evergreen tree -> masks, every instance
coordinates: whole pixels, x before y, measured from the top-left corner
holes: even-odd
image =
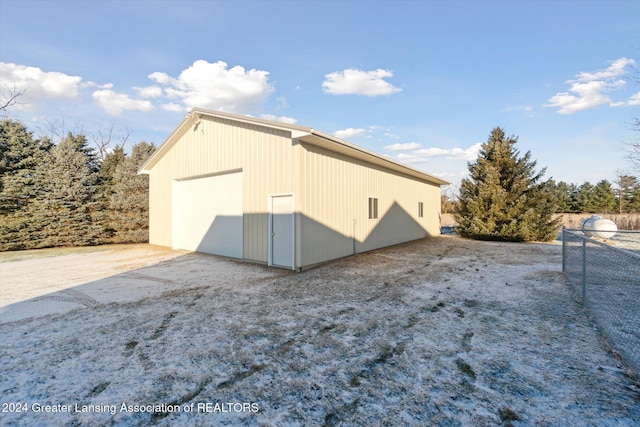
[[[559,202],[558,212],[564,212],[568,213],[573,212],[578,212],[578,205],[577,201],[578,187],[574,184],[568,184],[562,181],[558,184],[558,188],[563,194]]]
[[[617,180],[616,183],[618,187],[617,196],[618,212],[623,213],[636,212],[640,211],[640,184],[635,176],[627,175],[620,175]]]
[[[37,171],[44,162],[51,145],[49,139],[34,139],[33,134],[20,122],[6,119],[0,122],[0,250],[12,250],[27,249],[33,247],[34,241],[34,224],[32,220],[38,199],[42,193]]]
[[[518,139],[514,136],[508,138],[500,127],[492,130],[487,142],[482,145],[478,159],[468,165],[471,178],[462,180],[460,192],[459,205],[456,212],[457,230],[460,235],[480,239],[520,241],[546,241],[555,239],[560,219],[552,219],[556,209],[553,197],[549,195],[550,183],[540,181],[545,171],[535,172],[536,162],[531,160],[530,151],[520,158],[515,146]]]
[[[95,167],[95,157],[84,136],[69,134],[58,145],[51,149],[47,164],[42,167],[41,174],[43,178],[43,195],[40,209],[34,219],[40,225],[39,242],[38,247],[91,245],[99,243],[100,229],[94,218],[98,207],[95,199],[97,187],[97,173]]]
[[[46,152],[52,147],[49,140],[38,140],[33,138],[33,134],[19,121],[3,120],[0,125],[0,213],[9,213],[22,209],[37,192],[34,173],[37,167],[43,160]]]
[[[111,196],[113,195],[113,177],[117,167],[125,161],[125,154],[123,146],[118,145],[110,152],[106,154],[100,164],[100,169],[98,173],[98,195],[96,199],[98,204],[95,219],[102,228],[103,238],[107,241],[114,236],[115,231],[111,226],[111,216],[109,210]]]
[[[595,212],[603,213],[607,213],[611,212],[615,209],[616,203],[615,193],[610,183],[606,180],[600,180],[593,189],[592,196],[592,201]]]
[[[563,181],[556,183],[551,179],[549,182],[549,193],[556,205],[556,211],[559,213],[569,213],[575,211],[575,194],[576,189],[575,185],[567,183]]]
[[[145,142],[141,142],[133,146],[131,155],[116,167],[113,177],[112,193],[109,206],[110,227],[115,233],[114,242],[148,242],[149,205],[148,184],[148,175],[138,175],[137,172],[142,165],[155,150],[155,146]]]
[[[577,212],[584,213],[592,213],[596,212],[594,201],[594,186],[589,182],[585,182],[580,186],[578,190],[576,199],[577,205]]]
[[[637,213],[640,212],[640,182],[636,181],[636,185],[633,188],[627,206],[628,212],[633,212]]]
[[[76,151],[84,155],[87,167],[90,173],[96,173],[100,171],[100,164],[98,156],[94,148],[90,146],[88,140],[84,134],[75,134],[68,132],[67,136],[63,140],[67,144],[71,146]]]
[[[119,165],[124,162],[126,157],[123,146],[118,145],[110,152],[106,154],[100,165],[99,177],[102,185],[108,188],[110,188],[113,180],[113,176],[118,166]]]

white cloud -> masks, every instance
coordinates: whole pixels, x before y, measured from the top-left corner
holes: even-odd
[[[297,119],[285,116],[276,116],[272,114],[262,114],[260,117],[264,119],[276,121],[288,124],[293,124],[297,123]]]
[[[418,149],[422,146],[418,143],[414,142],[410,142],[408,143],[397,143],[390,145],[385,146],[384,148],[388,150],[395,151],[408,151]]]
[[[404,153],[400,153],[396,156],[397,160],[398,160],[404,163],[411,164],[419,163],[423,163],[427,162],[427,159],[421,156],[420,156],[413,154]]]
[[[623,57],[612,62],[611,64],[607,69],[598,71],[592,73],[586,72],[582,72],[578,74],[578,81],[586,81],[605,80],[621,76],[625,74],[627,66],[636,64],[634,60]]]
[[[506,107],[500,110],[500,112],[523,112],[530,116],[533,116],[534,110],[535,109],[531,106],[525,105],[514,105],[516,106],[512,106]]]
[[[94,82],[90,81],[85,81],[87,82],[82,82],[80,85],[81,88],[90,88],[105,89],[109,89],[113,88],[114,85],[112,83],[108,83],[100,85]]]
[[[379,69],[371,71],[366,71],[355,69],[346,69],[346,70],[334,72],[326,75],[322,87],[324,92],[336,95],[351,94],[373,96],[387,95],[401,91],[401,89],[394,86],[383,79],[393,77],[393,73],[389,70]]]
[[[46,99],[62,98],[69,99],[75,99],[78,95],[78,90],[82,82],[82,78],[78,76],[72,76],[59,72],[46,72],[36,67],[0,62],[0,74],[2,78],[0,85],[2,92],[9,91],[26,91],[24,99],[21,99],[20,107],[28,109],[34,104]]]
[[[462,160],[471,161],[476,159],[480,150],[482,143],[477,143],[465,149],[459,148],[452,148],[448,149],[440,148],[424,148],[413,151],[413,154],[425,157],[444,157],[448,159]]]
[[[630,97],[627,103],[630,106],[636,106],[640,105],[640,92],[638,92]]]
[[[545,106],[550,107],[557,107],[560,114],[571,114],[588,109],[603,105],[616,106],[624,105],[624,103],[613,101],[606,93],[615,91],[621,88],[626,84],[625,80],[618,78],[627,73],[626,67],[636,64],[634,60],[623,57],[612,62],[610,66],[606,69],[593,72],[582,72],[577,75],[575,80],[569,80],[565,82],[572,85],[567,92],[560,92],[550,98]]]
[[[158,86],[152,85],[154,86],[140,87],[136,87],[132,88],[142,97],[145,98],[157,98],[162,96],[162,89]]]
[[[578,82],[574,82],[571,87],[569,92],[561,92],[550,98],[546,106],[557,107],[560,114],[570,114],[602,105],[614,103],[609,96],[603,94],[608,88],[608,83],[601,81],[590,81],[584,83]]]
[[[162,109],[172,112],[182,112],[184,111],[184,107],[182,105],[174,103],[164,103],[166,104],[162,104]]]
[[[267,98],[274,89],[268,81],[269,72],[254,69],[248,70],[240,66],[235,66],[229,69],[226,62],[220,61],[212,64],[204,60],[197,60],[189,67],[181,72],[178,77],[174,78],[162,72],[155,72],[147,76],[153,81],[163,86],[165,94],[171,99],[177,100],[169,105],[181,104],[184,110],[188,110],[194,107],[198,107],[238,113],[247,113],[258,108]]]
[[[117,93],[111,90],[96,90],[92,95],[100,107],[108,114],[117,116],[128,110],[149,111],[153,109],[153,106],[149,100],[138,100],[132,99],[126,94]]]
[[[367,131],[366,130],[362,128],[346,128],[348,129],[340,130],[334,132],[334,136],[335,136],[342,139],[349,139],[363,134]]]
[[[451,172],[434,172],[433,175],[449,181],[459,180],[469,175],[468,171],[464,170],[465,171]]]
[[[171,83],[171,77],[165,73],[159,72],[155,72],[148,75],[148,78],[160,84],[167,85]]]

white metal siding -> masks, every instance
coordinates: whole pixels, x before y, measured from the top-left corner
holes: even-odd
[[[313,145],[293,140],[289,131],[212,116],[203,115],[196,125],[187,126],[171,137],[171,144],[150,170],[150,243],[172,247],[172,182],[177,179],[237,169],[243,169],[242,197],[243,213],[243,259],[267,263],[269,251],[269,194],[293,194],[295,198],[295,267],[300,267],[352,254],[439,233],[440,192],[439,186],[393,172],[387,169]],[[378,198],[378,219],[368,220],[368,197]],[[424,217],[418,218],[417,203],[424,202]]]
[[[180,135],[176,135],[177,140],[154,166],[150,172],[150,243],[172,247],[172,181],[186,177],[210,174],[235,169],[243,169],[243,202],[244,216],[243,259],[268,263],[268,194],[294,193],[294,158],[289,132],[225,119],[203,116],[198,124],[185,129]]]
[[[302,144],[304,148],[301,163],[302,181],[301,196],[297,205],[301,222],[300,239],[301,265],[310,265],[327,260],[433,235],[439,234],[440,191],[438,186],[394,173],[379,167],[308,144]],[[369,198],[378,198],[378,219],[369,219]],[[418,217],[418,202],[424,202],[424,217]]]
[[[173,195],[172,246],[176,249],[182,249],[243,259],[243,221],[242,172],[224,174],[178,181],[173,181],[172,191]]]

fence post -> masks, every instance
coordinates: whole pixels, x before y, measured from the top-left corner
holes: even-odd
[[[565,273],[566,271],[566,245],[565,230],[565,226],[563,226],[562,229],[562,272]]]
[[[583,305],[587,306],[586,305],[586,272],[587,274],[586,268],[587,264],[586,257],[586,247],[587,239],[583,237],[582,242],[582,299]]]

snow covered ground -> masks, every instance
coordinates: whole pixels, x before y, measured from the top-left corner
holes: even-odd
[[[445,235],[345,258],[300,274],[208,256],[139,245],[69,251],[13,253],[0,255],[0,380],[0,425],[271,425],[275,426],[344,425],[552,425],[628,426],[640,424],[640,391],[593,327],[561,276],[561,247],[556,244],[512,244],[471,241]]]

